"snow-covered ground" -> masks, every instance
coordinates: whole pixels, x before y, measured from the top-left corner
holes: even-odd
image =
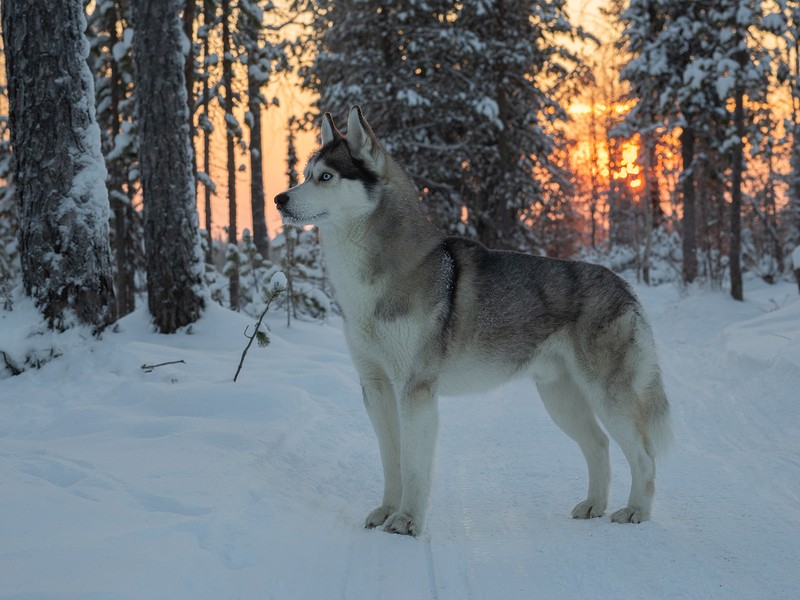
[[[188,334],[155,335],[141,309],[97,342],[73,332],[52,340],[64,355],[39,370],[0,380],[0,598],[295,599],[485,599],[796,598],[800,587],[800,304],[795,284],[765,285],[749,280],[746,303],[736,303],[724,293],[695,289],[683,297],[673,285],[638,289],[654,325],[673,413],[676,444],[660,465],[653,520],[637,526],[611,524],[607,518],[575,522],[568,513],[585,492],[585,467],[579,449],[548,419],[531,382],[517,381],[489,395],[442,400],[437,472],[427,530],[419,540],[362,529],[362,519],[378,503],[382,486],[377,445],[360,399],[360,390],[338,324],[296,323],[288,330],[279,314],[271,319],[272,346],[251,349],[237,384],[232,380],[251,320],[213,305]],[[41,346],[48,336],[19,341],[35,315],[20,303],[13,312],[0,311],[0,349],[23,352],[25,343]],[[620,450],[613,446],[612,510],[627,499],[629,474]],[[139,365],[184,360],[146,372]]]

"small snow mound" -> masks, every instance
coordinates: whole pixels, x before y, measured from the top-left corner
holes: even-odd
[[[775,366],[795,372],[800,380],[800,302],[794,301],[757,317],[733,324],[725,328],[723,335],[726,354],[729,360],[740,367],[762,369],[766,367]]]

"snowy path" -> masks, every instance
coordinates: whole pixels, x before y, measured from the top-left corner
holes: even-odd
[[[696,291],[684,299],[671,286],[639,290],[653,320],[673,413],[677,444],[660,466],[653,520],[639,526],[612,525],[607,518],[574,522],[568,512],[585,493],[585,468],[578,448],[550,422],[530,382],[518,381],[485,396],[441,399],[440,437],[432,506],[425,535],[417,540],[361,529],[362,519],[380,499],[381,483],[377,446],[360,400],[359,388],[337,327],[302,323],[288,331],[277,317],[271,324],[275,338],[269,349],[251,349],[239,383],[230,382],[243,345],[244,318],[215,307],[190,335],[150,335],[141,312],[97,344],[72,335],[58,341],[66,356],[42,369],[0,383],[0,598],[177,598],[372,599],[675,598],[795,598],[800,585],[800,308],[794,285],[766,286],[751,281],[746,304],[734,303],[723,294]],[[630,476],[620,450],[612,445],[612,510],[626,501]],[[26,312],[0,313],[0,348],[15,337]],[[180,359],[187,362],[144,373],[138,365]]]

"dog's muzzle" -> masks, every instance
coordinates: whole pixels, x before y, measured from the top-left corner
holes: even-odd
[[[285,207],[288,203],[290,199],[289,195],[285,193],[281,193],[274,197],[274,201],[278,209],[280,210]]]

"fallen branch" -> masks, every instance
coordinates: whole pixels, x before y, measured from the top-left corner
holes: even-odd
[[[139,367],[147,373],[151,372],[156,368],[163,366],[174,364],[186,364],[184,360],[179,360],[175,361],[170,361],[162,363],[151,365],[143,364]]]
[[[248,335],[248,331],[249,327],[245,329],[244,335],[249,341],[244,349],[235,374],[233,380],[235,383],[242,368],[245,357],[255,339],[260,347],[265,347],[269,345],[270,341],[268,334],[260,329],[262,321],[269,309],[271,302],[277,298],[286,288],[286,278],[282,272],[277,272],[272,278],[268,286],[268,296],[265,307],[257,320],[254,331],[252,335]]]

